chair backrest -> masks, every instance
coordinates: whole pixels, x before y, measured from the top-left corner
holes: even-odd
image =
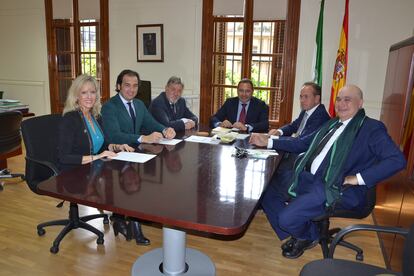
[[[151,82],[149,81],[141,80],[140,83],[139,87],[138,92],[135,98],[137,98],[141,100],[145,105],[148,108],[151,102]]]
[[[56,167],[57,162],[58,132],[60,123],[62,116],[58,114],[39,116],[23,121],[21,125],[22,129],[23,138],[26,148],[26,182],[31,190],[37,193],[37,184],[51,177],[54,173],[48,166],[42,165],[39,163],[40,162],[48,163]],[[38,162],[33,162],[31,159],[37,160]]]
[[[18,111],[11,111],[9,112],[0,112],[0,154],[4,154],[17,150],[21,145],[21,138],[20,129],[22,118],[22,114]]]
[[[407,237],[405,241],[404,248],[402,267],[402,271],[404,276],[414,275],[414,227],[414,223],[411,227]]]

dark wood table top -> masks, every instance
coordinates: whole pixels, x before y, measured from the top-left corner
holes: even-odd
[[[92,164],[84,165],[69,171],[65,172],[42,183],[38,187],[39,193],[89,206],[111,211],[159,223],[169,227],[175,227],[225,235],[232,235],[239,234],[246,229],[255,213],[261,195],[279,162],[281,157],[271,157],[265,160],[243,159],[232,157],[233,147],[228,145],[213,145],[181,141],[177,146],[145,145],[143,151],[157,153],[157,157],[143,164],[125,162],[121,161],[96,161]]]

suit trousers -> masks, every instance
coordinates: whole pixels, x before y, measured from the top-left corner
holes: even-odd
[[[292,182],[293,171],[278,171],[275,175],[265,192],[262,199],[262,207],[273,229],[281,240],[285,239],[290,236],[301,239],[311,240],[315,240],[319,238],[319,233],[317,225],[312,220],[312,219],[325,213],[325,203],[326,199],[324,186],[323,182],[309,172],[305,171],[300,174],[298,184],[296,198],[290,198],[287,192]]]

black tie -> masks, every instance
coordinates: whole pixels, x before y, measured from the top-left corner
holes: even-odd
[[[342,122],[338,122],[331,130],[331,131],[326,134],[319,143],[317,147],[306,163],[305,170],[310,171],[311,167],[312,164],[314,160],[320,153],[333,135],[338,128],[343,124]]]
[[[173,110],[174,115],[176,115],[176,108],[174,103],[172,103],[171,106],[172,112]]]
[[[133,125],[134,133],[135,131],[136,118],[135,113],[132,107],[131,102],[126,103],[128,104],[130,116],[131,116]]]

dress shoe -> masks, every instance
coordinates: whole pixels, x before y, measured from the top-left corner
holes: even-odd
[[[291,237],[290,239],[285,242],[281,245],[281,248],[283,251],[290,250],[293,246],[296,240],[294,237]]]
[[[301,256],[304,252],[304,250],[312,248],[318,244],[318,240],[311,241],[307,240],[301,240],[297,239],[291,248],[292,249],[283,250],[282,253],[283,256],[290,259],[295,259]]]
[[[136,244],[141,245],[146,245],[144,246],[150,245],[150,240],[146,238],[143,234],[140,223],[139,222],[134,220],[130,220],[128,224],[128,231],[127,240],[129,240],[133,238],[136,240]]]
[[[118,236],[118,233],[121,233],[128,241],[128,232],[127,225],[125,221],[126,220],[122,220],[116,219],[113,223],[113,227],[115,236]]]

